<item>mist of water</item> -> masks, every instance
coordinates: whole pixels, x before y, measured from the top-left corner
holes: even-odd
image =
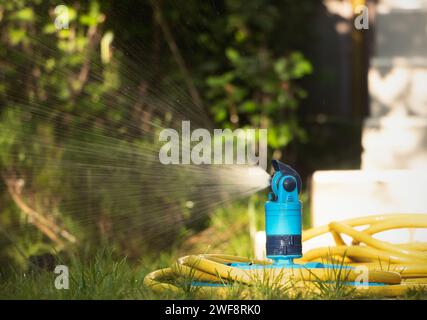
[[[142,86],[149,78],[149,73],[142,75],[134,70],[140,70],[141,61],[128,60],[124,63],[116,61],[121,77],[121,85],[103,93],[93,102],[97,107],[97,111],[93,112],[93,106],[82,105],[81,101],[87,102],[88,94],[83,90],[76,95],[69,97],[70,105],[63,106],[61,92],[54,92],[55,88],[46,84],[42,93],[37,91],[38,86],[33,84],[35,98],[23,95],[22,88],[17,87],[6,95],[7,104],[4,108],[0,125],[1,144],[4,149],[2,175],[10,191],[34,211],[77,237],[77,241],[86,241],[81,235],[97,231],[104,237],[126,242],[142,239],[151,246],[161,246],[170,241],[170,234],[179,235],[186,226],[197,226],[216,208],[259,191],[269,186],[269,176],[262,168],[245,165],[162,165],[159,161],[159,148],[158,133],[165,128],[174,128],[179,132],[182,120],[190,120],[193,128],[214,128],[210,117],[202,107],[194,104],[181,86],[176,84]],[[44,53],[35,53],[31,57],[16,50],[10,60],[32,65],[34,69],[42,70],[48,56],[56,52],[46,44]],[[94,61],[88,61],[91,69],[88,84],[105,83],[105,68]],[[74,71],[70,69],[63,69],[62,76],[69,77]],[[191,147],[183,145],[182,151]]]

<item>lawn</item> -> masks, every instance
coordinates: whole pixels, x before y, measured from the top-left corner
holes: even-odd
[[[98,249],[95,253],[69,253],[57,256],[53,265],[67,265],[69,272],[69,289],[56,289],[55,280],[58,275],[51,270],[30,265],[25,271],[19,270],[10,270],[0,274],[0,299],[201,299],[289,299],[293,298],[310,299],[342,299],[377,298],[373,296],[361,296],[352,289],[337,283],[325,285],[320,283],[316,291],[303,290],[296,296],[290,293],[295,284],[290,283],[286,286],[280,286],[267,279],[254,283],[251,287],[240,285],[233,285],[224,290],[212,290],[207,293],[201,291],[199,287],[188,286],[190,279],[184,279],[174,283],[182,289],[179,293],[163,292],[154,292],[143,285],[144,276],[154,270],[170,266],[178,257],[195,253],[221,253],[252,257],[252,250],[249,230],[248,202],[241,202],[219,210],[211,216],[209,227],[203,231],[189,237],[172,249],[159,254],[153,253],[142,254],[140,258],[136,261],[128,259],[118,252],[109,248]],[[427,299],[427,290],[420,289],[411,291],[398,299]],[[256,205],[249,210],[254,210],[256,214],[256,223],[259,227],[263,221],[262,208]],[[257,203],[263,203],[256,199],[252,199]]]

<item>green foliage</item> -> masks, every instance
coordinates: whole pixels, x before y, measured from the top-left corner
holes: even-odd
[[[284,10],[280,3],[259,1],[252,1],[248,4],[237,1],[226,1],[225,6],[228,14],[224,19],[224,28],[219,32],[223,32],[225,38],[230,39],[223,50],[226,60],[223,65],[207,78],[207,97],[211,104],[211,110],[217,123],[225,127],[242,127],[246,126],[268,128],[268,144],[274,149],[279,149],[285,146],[295,139],[305,139],[305,133],[298,125],[296,114],[299,100],[306,96],[306,92],[296,84],[297,80],[312,72],[311,64],[298,52],[284,46],[276,46],[279,40],[272,37],[280,26],[282,21],[281,10]],[[285,38],[286,34],[280,35]]]
[[[151,182],[140,173],[154,171],[150,165],[154,161],[143,152],[153,146],[154,129],[144,128],[137,94],[143,86],[153,90],[178,84],[182,90],[188,90],[184,73],[169,50],[170,46],[155,18],[151,1],[131,1],[109,2],[97,0],[60,2],[68,7],[68,30],[55,27],[57,1],[25,0],[0,0],[0,167],[2,176],[13,177],[25,187],[23,192],[31,207],[78,236],[81,248],[98,242],[120,248],[134,257],[153,242],[158,246],[169,246],[176,236],[186,232],[192,217],[180,192],[175,190],[169,192],[153,191],[143,200],[154,202],[168,209],[162,224],[145,228],[148,222],[156,220],[156,212],[145,212],[141,220],[141,200],[135,196],[147,193],[144,188]],[[280,149],[296,139],[304,139],[305,135],[296,116],[299,101],[307,95],[297,82],[311,71],[311,65],[298,50],[300,41],[293,29],[303,29],[302,19],[294,22],[293,15],[308,16],[315,0],[305,0],[303,6],[295,6],[289,1],[236,0],[210,1],[189,0],[181,4],[165,1],[159,9],[169,26],[191,79],[200,94],[208,112],[219,127],[254,127],[269,128],[268,143],[274,149]],[[54,244],[31,225],[31,219],[22,213],[9,196],[6,182],[1,184],[0,222],[1,260],[9,261],[12,256],[18,266],[27,267],[23,257],[55,251]],[[173,115],[145,109],[153,123],[166,125],[175,119]],[[190,184],[193,177],[177,172],[172,178]],[[167,101],[177,101],[183,96],[170,89]],[[91,169],[87,166],[103,159],[106,169]],[[113,170],[107,168],[110,163],[121,163],[123,167]],[[142,77],[129,80],[128,69]],[[154,235],[169,229],[168,237]],[[139,174],[125,169],[139,167]],[[79,148],[93,151],[76,153]]]
[[[207,82],[209,87],[208,96],[213,103],[212,108],[215,120],[226,127],[239,127],[243,124],[254,127],[268,128],[268,142],[271,147],[277,149],[285,146],[295,138],[304,138],[304,131],[298,127],[295,112],[297,108],[299,99],[303,98],[306,94],[304,90],[294,85],[292,81],[298,79],[311,72],[311,64],[299,53],[295,52],[286,57],[274,59],[269,52],[260,50],[252,55],[241,55],[237,50],[230,48],[225,51],[230,64],[230,69],[221,75],[208,77]]]
[[[71,222],[66,226],[74,231],[73,224],[59,205],[71,195],[81,197],[73,186],[72,172],[68,172],[61,163],[67,142],[80,139],[81,132],[72,129],[80,125],[88,125],[88,120],[99,114],[99,104],[94,103],[94,97],[112,88],[111,80],[106,77],[102,81],[91,82],[88,96],[81,93],[88,89],[89,76],[84,76],[85,61],[90,59],[95,63],[100,60],[89,47],[96,44],[92,34],[97,33],[101,36],[100,26],[104,18],[96,1],[85,2],[77,8],[70,6],[68,11],[69,29],[57,30],[54,25],[55,17],[54,8],[56,2],[44,1],[0,1],[0,34],[3,42],[0,48],[0,59],[2,66],[2,80],[0,88],[0,104],[4,106],[0,114],[0,129],[2,133],[0,140],[0,164],[3,177],[13,177],[20,178],[32,200],[31,207],[50,214],[49,219]],[[14,217],[20,214],[9,200],[5,202],[1,208],[0,223],[7,227],[5,232],[17,236],[12,245],[20,247],[24,254],[29,256],[51,251],[53,246],[42,237],[40,233],[28,232],[28,217],[21,215],[22,221],[17,223]],[[70,120],[65,118],[66,112],[79,114],[72,126],[66,124]],[[105,64],[104,68],[106,75],[113,67]],[[94,125],[89,123],[87,134],[91,136],[90,127]],[[21,260],[19,254],[16,259]]]

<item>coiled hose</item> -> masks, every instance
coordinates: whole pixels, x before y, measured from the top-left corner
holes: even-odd
[[[314,228],[304,231],[302,236],[303,242],[327,233],[332,235],[336,245],[329,247],[319,247],[306,252],[301,259],[297,259],[295,263],[302,264],[310,262],[332,263],[337,267],[331,268],[280,268],[268,267],[273,262],[269,260],[253,260],[236,256],[217,254],[210,254],[192,255],[180,258],[169,268],[162,269],[152,272],[145,277],[143,284],[155,291],[162,292],[168,291],[177,293],[182,290],[177,283],[179,279],[191,279],[191,283],[207,283],[212,285],[202,286],[200,292],[204,294],[212,290],[223,293],[237,284],[252,286],[261,282],[275,283],[276,287],[281,286],[288,292],[297,296],[303,291],[312,290],[316,292],[322,289],[318,283],[336,283],[355,284],[349,287],[354,288],[363,295],[386,296],[399,296],[412,289],[421,288],[427,289],[427,243],[416,242],[401,244],[394,244],[376,239],[372,236],[377,233],[393,229],[406,228],[427,228],[427,215],[415,214],[394,214],[389,215],[375,215],[346,220],[339,222],[332,222],[328,225]],[[229,266],[234,263],[243,263],[249,265],[260,265],[256,268],[240,268]],[[362,271],[366,272],[366,279],[370,285],[355,285],[361,278]],[[347,245],[342,238],[342,234],[349,236],[353,239],[351,244]],[[362,231],[358,231],[355,227],[368,226]]]

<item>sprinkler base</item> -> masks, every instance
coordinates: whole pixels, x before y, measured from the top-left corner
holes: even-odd
[[[243,270],[262,269],[337,269],[335,270],[344,269],[355,269],[350,266],[331,264],[326,264],[318,262],[310,262],[303,264],[298,264],[291,262],[274,262],[273,264],[265,265],[261,265],[249,263],[233,263],[229,264],[229,266],[238,268]]]

